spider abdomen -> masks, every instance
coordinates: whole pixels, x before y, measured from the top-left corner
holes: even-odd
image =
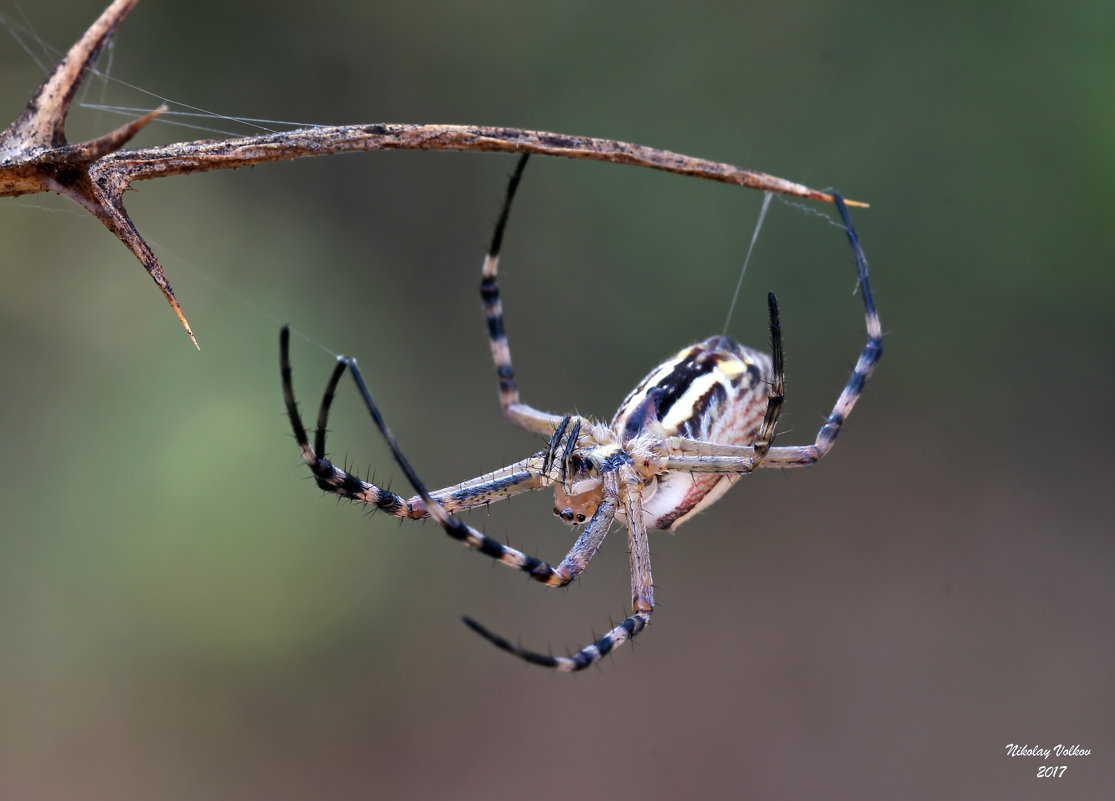
[[[651,371],[623,401],[612,422],[612,428],[617,434],[628,429],[630,418],[645,409],[648,393],[657,393],[657,420],[666,436],[676,436],[719,444],[748,446],[754,443],[767,406],[767,396],[772,370],[770,358],[766,354],[742,346],[730,336],[715,336],[683,350]],[[673,529],[718,499],[739,476],[670,472],[656,478],[656,486],[648,487],[643,500],[644,519],[648,528]]]

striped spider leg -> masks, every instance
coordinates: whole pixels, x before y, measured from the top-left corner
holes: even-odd
[[[455,512],[478,507],[544,486],[542,466],[547,457],[546,452],[540,452],[531,457],[488,474],[430,494],[414,472],[376,407],[354,360],[341,357],[328,382],[319,412],[314,442],[310,443],[294,394],[289,352],[290,330],[284,325],[280,337],[280,362],[285,406],[303,459],[310,468],[320,489],[375,508],[402,519],[419,519],[434,517],[451,537],[509,566],[525,571],[534,579],[552,586],[565,586],[579,572],[566,567],[564,561],[558,569],[496,541],[450,516]],[[331,463],[324,455],[328,416],[337,386],[346,369],[350,370],[371,414],[400,466],[418,494],[408,499],[368,482]]]
[[[786,469],[812,466],[829,452],[882,355],[882,328],[870,286],[866,259],[844,202],[839,195],[833,195],[853,252],[857,270],[857,288],[863,300],[868,339],[860,354],[848,381],[818,433],[813,444],[801,446],[773,447],[761,437],[751,446],[712,445],[684,440],[676,443],[676,455],[669,460],[667,469],[717,474],[751,471],[757,467]],[[772,308],[772,338],[776,338],[776,311]],[[780,348],[774,347],[775,359],[781,361]],[[774,408],[773,403],[768,409],[768,413]],[[778,364],[776,374],[782,371]]]
[[[656,368],[628,395],[608,426],[579,416],[548,414],[521,402],[503,322],[498,281],[499,251],[512,200],[526,162],[522,157],[511,180],[482,273],[481,293],[502,408],[512,423],[549,438],[546,448],[526,459],[491,473],[435,492],[428,491],[389,431],[354,360],[340,359],[325,390],[312,446],[294,400],[289,354],[289,332],[284,328],[280,341],[284,399],[297,442],[321,489],[361,502],[408,520],[431,517],[453,538],[549,586],[566,586],[589,564],[616,519],[628,529],[633,612],[592,644],[564,658],[523,649],[466,617],[468,626],[497,646],[529,662],[568,672],[585,669],[648,626],[654,607],[648,529],[673,530],[719,498],[742,475],[761,467],[793,467],[816,462],[827,452],[881,353],[878,319],[868,285],[866,264],[841,199],[836,198],[852,243],[867,314],[869,340],[854,373],[813,446],[798,448],[771,447],[784,395],[781,330],[775,296],[768,295],[773,358],[742,346],[729,336],[716,336],[683,350]],[[336,386],[348,368],[370,414],[417,495],[406,500],[333,465],[324,456],[326,423]],[[554,514],[573,526],[584,522],[585,528],[557,568],[493,540],[457,518],[455,513],[544,487],[554,490]]]

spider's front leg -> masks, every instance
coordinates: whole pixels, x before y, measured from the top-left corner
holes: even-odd
[[[366,481],[333,464],[325,455],[325,442],[329,414],[339,381],[349,364],[344,360],[339,360],[327,384],[319,412],[313,445],[311,444],[294,395],[289,349],[289,328],[283,327],[280,339],[280,353],[284,399],[294,435],[304,460],[314,475],[320,489],[375,508],[402,519],[421,519],[429,516],[425,502],[418,494],[408,499]],[[505,499],[517,494],[541,488],[544,484],[540,474],[541,456],[537,455],[481,477],[430,493],[443,507],[453,512],[474,508]]]
[[[451,538],[505,565],[523,571],[540,583],[553,587],[566,586],[579,575],[602,543],[615,513],[614,504],[597,513],[557,569],[545,562],[501,543],[473,528],[451,514],[449,510],[450,505],[429,492],[407,459],[384,420],[354,360],[347,359],[342,362],[350,371],[368,411],[392,453],[393,457],[415,490],[426,514],[437,522]],[[527,466],[524,474],[529,476],[518,485],[526,489],[533,489],[548,483],[541,464],[552,458],[546,451],[520,463]],[[441,491],[452,499],[452,489]],[[555,451],[558,446],[552,443],[550,451]],[[574,443],[577,428],[572,433]]]

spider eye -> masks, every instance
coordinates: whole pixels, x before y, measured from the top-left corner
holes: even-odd
[[[586,518],[587,517],[583,514],[577,514],[576,517],[577,521],[582,523],[585,522]]]
[[[552,511],[555,516],[561,517],[562,515],[561,511],[555,506]]]

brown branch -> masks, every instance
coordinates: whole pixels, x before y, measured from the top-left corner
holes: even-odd
[[[344,152],[394,149],[523,152],[632,165],[832,203],[831,195],[764,173],[626,142],[510,128],[454,125],[378,124],[317,127],[236,139],[195,141],[135,150],[119,150],[138,131],[166,109],[158,109],[99,138],[75,145],[68,144],[63,129],[73,95],[107,40],[139,0],[114,0],[56,67],[15,121],[0,134],[0,198],[50,191],[70,197],[93,214],[129,248],[153,278],[196,347],[196,341],[158,259],[129,218],[121,199],[134,181]]]
[[[640,145],[613,140],[500,127],[433,124],[424,125],[380,123],[306,128],[260,136],[216,141],[205,140],[120,152],[101,160],[107,168],[124,174],[132,181],[217,169],[237,168],[261,163],[346,152],[399,149],[530,153],[579,159],[596,160],[648,168],[832,203],[832,196],[793,182],[764,173]],[[850,205],[864,205],[851,200]]]

